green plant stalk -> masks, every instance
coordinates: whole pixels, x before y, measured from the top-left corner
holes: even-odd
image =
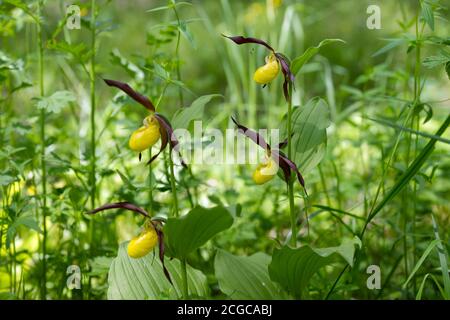
[[[390,154],[386,165],[385,166],[386,170],[383,170],[382,176],[380,180],[380,182],[377,188],[375,196],[371,206],[371,208],[368,215],[367,219],[368,221],[377,204],[377,201],[381,192],[381,190],[384,186],[384,182],[388,171],[389,166],[390,167],[399,146],[403,132],[401,130],[397,136],[393,149]],[[407,115],[405,120],[402,126],[406,126],[406,125],[411,117],[413,112],[413,109],[411,108]],[[364,236],[368,222],[366,222],[360,235],[361,239],[363,235]]]
[[[153,212],[153,190],[152,171],[152,164],[150,164],[148,165],[149,169],[149,190],[149,195],[150,213],[152,216]],[[153,158],[152,157],[152,151],[150,147],[148,154],[149,152],[149,159]]]
[[[331,207],[331,200],[328,192],[328,188],[326,182],[323,172],[322,167],[322,165],[318,165],[318,169],[321,182],[323,189],[324,190],[327,203],[328,206]]]
[[[292,248],[295,248],[297,243],[296,238],[297,240],[297,217],[295,213],[295,208],[293,186],[293,182],[290,178],[287,189],[288,187],[289,207],[290,211],[291,229],[291,239],[290,239]]]
[[[176,183],[174,171],[174,167],[172,157],[172,150],[170,147],[169,155],[168,160],[166,156],[167,153],[164,153],[164,158],[166,165],[166,174],[167,172],[167,161],[169,162],[169,178],[171,189],[172,192],[174,205],[172,211],[172,215],[173,215],[178,218],[179,214],[178,199],[176,191]],[[169,84],[167,81],[163,88],[162,92],[158,99],[156,104],[155,107],[157,109],[164,95]]]
[[[91,207],[95,209],[96,187],[96,148],[95,111],[96,107],[95,90],[95,79],[96,75],[95,70],[96,40],[96,16],[95,12],[96,8],[96,0],[91,0],[91,50],[92,52],[91,57],[90,80],[90,93],[91,111],[90,115],[91,135],[91,169],[90,176],[91,180],[90,197]]]
[[[17,255],[15,239],[13,239],[12,244],[12,254],[13,262],[12,260],[13,266],[13,291],[18,297],[17,290],[18,292],[17,285],[17,268],[16,253]]]
[[[415,29],[416,37],[416,54],[415,58],[414,81],[414,102],[413,107],[414,109],[420,104],[421,96],[421,92],[420,85],[421,79],[420,75],[421,69],[421,48],[422,44],[421,39],[423,31],[425,24],[422,24],[422,28],[419,32],[419,27],[420,19],[418,14],[416,17]],[[412,200],[413,198],[412,213],[412,238],[413,242],[412,247],[412,264],[415,265],[416,245],[415,227],[416,221],[416,201],[417,185],[415,181],[413,181],[413,193]],[[420,125],[419,116],[414,110],[413,115],[411,121],[411,128],[414,128],[414,124],[416,123],[416,130],[420,132]],[[415,137],[414,152],[414,156],[417,157],[418,141],[418,136]],[[410,133],[408,137],[409,142],[408,149],[408,163],[409,161],[409,152],[410,146],[412,139],[412,133]],[[413,278],[413,289],[416,293],[417,280],[415,274]],[[405,231],[405,243],[406,241],[406,229]],[[406,250],[404,255],[407,256]]]
[[[253,75],[252,74],[256,68],[254,60],[250,56],[249,58],[249,70],[250,78],[248,84],[248,120],[249,126],[252,128],[257,128],[256,106],[257,105],[256,88],[256,84],[253,79]],[[250,52],[249,55],[251,55]]]
[[[179,17],[178,12],[175,5],[174,4],[173,9],[177,20],[178,30],[176,46],[175,54],[177,62],[176,66],[177,76],[178,81],[182,82],[181,76],[180,65],[179,52],[180,40],[181,32],[180,30],[181,26]],[[180,106],[183,107],[184,105],[183,91],[181,87],[179,85],[178,87],[178,91],[180,103]],[[192,207],[194,206],[193,199],[192,201],[191,193],[188,186],[186,186],[186,190],[189,196],[189,199]],[[192,171],[190,167],[189,166],[188,171],[192,179],[194,179],[194,176]],[[194,189],[194,194],[197,195],[198,191],[196,187]]]
[[[412,213],[412,218],[413,222],[412,227],[412,236],[413,234],[412,243],[412,265],[416,265],[416,253],[417,255],[416,247],[417,243],[416,238],[416,219],[417,205],[416,201],[413,202]],[[414,158],[418,157],[417,156],[417,151],[419,147],[418,141],[420,136],[416,135],[415,140],[414,154]],[[416,199],[417,197],[417,188],[418,184],[415,180],[413,183],[413,198]],[[413,282],[413,288],[414,292],[417,292],[417,283],[416,278],[414,275]],[[420,125],[420,121],[419,117],[416,117],[416,127],[417,131],[419,131]]]
[[[14,283],[13,278],[14,280],[13,274],[14,264],[14,260],[12,256],[12,248],[10,247],[8,251],[8,259],[10,263],[9,262],[8,271],[10,276],[9,277],[9,282],[10,292],[14,292]]]
[[[188,284],[187,271],[187,267],[186,258],[183,258],[181,262],[182,272],[182,278],[183,284],[182,288],[183,296],[184,299],[188,299],[189,295],[188,290]]]
[[[90,81],[90,104],[91,102],[90,119],[91,135],[90,139],[91,145],[90,172],[90,205],[93,210],[95,208],[96,196],[96,139],[95,112],[96,108],[95,89],[95,79],[96,75],[95,70],[96,40],[96,0],[91,0],[91,55],[89,75]],[[95,255],[95,246],[96,242],[95,237],[95,217],[92,217],[89,223],[89,240],[91,255]],[[92,277],[89,277],[88,286],[88,298],[90,297],[91,291],[91,285]]]
[[[170,179],[171,190],[172,192],[174,205],[173,203],[173,215],[178,218],[179,214],[178,197],[178,195],[177,197],[176,184],[174,170],[174,166],[172,157],[173,153],[172,154],[172,149],[170,148],[168,160],[169,161]]]
[[[173,213],[175,217],[179,217],[178,197],[177,195],[175,178],[174,171],[174,166],[172,157],[173,153],[171,148],[170,147],[169,156],[169,161],[170,179],[171,189],[173,196],[174,205],[173,207],[174,213]],[[188,284],[187,279],[186,262],[186,258],[183,258],[181,262],[182,266],[182,274],[183,286],[182,291],[183,289],[183,295],[184,299],[188,299]]]
[[[180,64],[179,57],[179,51],[181,32],[180,30],[181,26],[180,21],[178,13],[176,9],[176,5],[174,5],[173,8],[176,17],[178,28],[177,39],[175,53],[177,63],[176,64],[177,77],[178,81],[182,81],[181,78]],[[182,108],[184,104],[183,97],[183,93],[182,89],[179,85],[178,88],[178,92],[181,106]]]
[[[41,299],[45,300],[47,293],[46,287],[47,279],[47,259],[46,261],[47,225],[46,221],[47,213],[47,173],[45,157],[46,145],[46,132],[45,128],[46,120],[46,110],[41,108],[40,121],[41,159],[41,173],[42,195],[42,226],[43,232],[41,248],[42,250],[42,283],[40,295],[41,295]],[[44,97],[45,93],[44,80],[44,52],[42,28],[41,21],[39,20],[37,24],[38,59],[39,69],[39,80],[40,96]],[[37,14],[40,19],[41,15],[42,5],[42,1],[38,0],[37,5]]]
[[[297,216],[295,212],[294,191],[294,186],[292,176],[287,183],[287,189],[289,201],[289,205],[291,225],[291,237],[290,241],[293,248],[295,248],[297,243]],[[292,85],[293,84],[289,83],[289,87],[288,94],[289,92],[288,107],[287,129],[288,141],[288,158],[292,160],[291,134],[292,136]]]

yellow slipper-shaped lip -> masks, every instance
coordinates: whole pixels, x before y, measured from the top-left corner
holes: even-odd
[[[127,248],[127,252],[130,257],[137,259],[143,257],[149,253],[156,245],[158,241],[157,231],[151,226],[145,229],[139,236],[133,238],[129,243]]]
[[[160,138],[160,127],[159,123],[155,118],[151,117],[147,117],[144,121],[144,126],[140,127],[140,128],[133,132],[129,140],[129,147],[134,151],[141,152],[153,146]]]
[[[261,163],[256,169],[253,174],[253,179],[256,184],[260,185],[265,183],[273,179],[276,174],[277,174],[279,166],[277,162],[271,157],[268,157],[268,158],[265,163]]]
[[[267,59],[267,61],[265,65],[260,67],[255,71],[254,76],[254,81],[258,83],[263,85],[268,83],[275,79],[278,74],[280,69],[279,64],[276,58],[272,55]]]

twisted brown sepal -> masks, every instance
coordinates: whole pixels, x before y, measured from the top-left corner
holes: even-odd
[[[168,143],[171,150],[176,148],[179,142],[175,135],[174,136],[174,131],[168,119],[161,114],[155,112],[154,116],[157,120],[160,126],[161,142],[160,150],[147,162],[147,165],[151,164],[159,155],[166,147]],[[182,158],[180,153],[178,153],[182,163],[183,167],[187,168],[186,164]]]
[[[305,192],[306,196],[307,194],[304,179],[299,170],[298,169],[297,165],[292,161],[283,153],[279,150],[273,150],[272,153],[272,157],[274,157],[278,159],[279,166],[282,168],[285,179],[287,183],[291,177],[291,170],[295,172],[296,175],[299,182],[303,188]]]
[[[104,79],[105,83],[109,86],[115,87],[121,90],[137,102],[139,103],[147,109],[153,112],[155,112],[155,108],[153,104],[150,100],[150,99],[143,95],[137,92],[133,89],[127,84],[119,81],[107,79]]]
[[[164,234],[160,227],[161,222],[157,221],[152,221],[152,222],[154,226],[158,237],[159,251],[159,258],[161,262],[163,269],[163,271],[165,275],[169,282],[173,285],[173,283],[171,279],[170,274],[165,265],[164,260],[165,247],[164,242]]]
[[[118,202],[116,203],[106,204],[102,206],[87,212],[85,213],[90,214],[95,214],[102,211],[112,209],[124,209],[128,210],[133,211],[142,215],[147,218],[150,218],[150,216],[148,212],[147,212],[143,209],[131,203],[127,202]]]
[[[260,134],[240,124],[231,116],[232,121],[235,123],[239,130],[239,132],[243,134],[249,138],[265,150],[270,152],[272,157],[276,160],[283,171],[284,175],[285,181],[288,182],[291,176],[291,170],[295,172],[297,176],[299,182],[302,186],[307,194],[304,179],[298,169],[295,163],[292,161],[282,152],[278,149],[285,147],[288,143],[287,139],[283,141],[278,145],[276,149],[271,149],[271,147]]]
[[[260,134],[240,124],[232,117],[231,118],[234,123],[238,128],[240,132],[249,138],[258,145],[264,149],[264,150],[268,151],[272,150],[270,146]]]
[[[288,58],[284,55],[280,53],[275,53],[275,55],[281,66],[283,75],[284,77],[283,87],[283,91],[286,101],[289,101],[290,97],[289,95],[289,91],[288,87],[290,82],[293,86],[294,84],[295,77],[293,74],[290,70],[290,63]]]
[[[286,147],[288,143],[288,138],[286,138],[286,139],[278,144],[278,149],[282,149]],[[295,134],[293,133],[292,132],[291,137]]]
[[[244,44],[252,43],[254,44],[258,44],[263,46],[270,50],[270,51],[275,52],[273,48],[266,42],[260,39],[255,38],[251,37],[237,36],[227,36],[223,34],[221,35],[231,40],[237,44],[239,45]]]

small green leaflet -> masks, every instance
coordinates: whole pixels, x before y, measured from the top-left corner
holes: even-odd
[[[35,231],[39,233],[43,233],[42,232],[38,224],[38,223],[32,213],[28,213],[30,214],[25,214],[20,216],[12,223],[8,229],[6,237],[6,247],[9,248],[10,244],[14,237],[17,231],[18,227],[23,226],[27,228]]]
[[[296,75],[305,64],[315,55],[319,52],[320,48],[329,44],[337,42],[345,43],[346,42],[340,39],[326,39],[322,41],[315,47],[310,47],[300,56],[293,59],[290,67],[292,74]]]
[[[423,1],[422,3],[421,1],[421,15],[424,21],[428,24],[430,28],[434,31],[434,14],[433,10],[431,6],[427,1]]]
[[[49,112],[60,113],[61,109],[68,105],[68,103],[75,101],[76,99],[73,93],[69,91],[57,91],[50,96],[44,97],[34,98],[38,101],[36,105],[38,109],[43,109]]]
[[[198,98],[193,102],[190,107],[178,109],[173,117],[171,122],[174,129],[183,128],[188,128],[190,123],[195,120],[201,119],[203,115],[205,105],[209,103],[212,99],[218,97],[223,97],[218,94],[212,94],[210,95],[205,95]]]

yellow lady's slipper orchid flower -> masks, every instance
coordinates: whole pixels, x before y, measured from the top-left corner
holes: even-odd
[[[271,0],[271,5],[272,3],[273,8],[277,8],[281,6],[283,3],[283,1],[281,0]]]
[[[153,146],[160,138],[160,126],[158,120],[151,116],[149,116],[144,119],[144,125],[135,131],[134,131],[129,140],[129,146],[133,151],[141,152]]]
[[[255,71],[254,76],[254,80],[259,84],[263,84],[263,85],[268,83],[275,79],[275,78],[278,74],[280,69],[279,64],[277,60],[274,55],[270,55],[266,60],[266,64],[265,65],[260,67]]]
[[[253,179],[256,184],[260,185],[265,183],[271,180],[277,174],[279,167],[278,163],[271,157],[268,157],[264,163],[259,164],[253,174]]]
[[[146,255],[155,247],[158,242],[158,238],[157,233],[153,226],[148,226],[140,235],[134,238],[129,242],[127,250],[128,254],[131,258],[137,259],[142,257]]]

